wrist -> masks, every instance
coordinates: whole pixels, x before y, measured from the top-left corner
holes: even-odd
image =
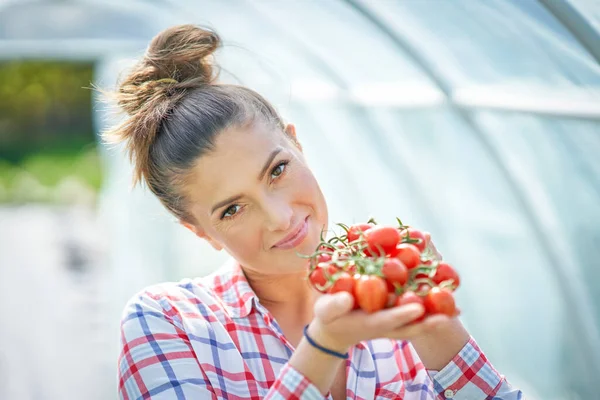
[[[308,327],[306,332],[310,337],[314,341],[319,345],[328,349],[334,351],[338,353],[347,353],[351,345],[342,342],[329,334],[324,330],[322,328],[320,324],[313,321]]]
[[[469,341],[470,335],[458,319],[453,319],[443,326],[437,328],[430,332],[415,337],[410,340],[412,344],[424,365],[427,369],[439,371],[451,361]]]

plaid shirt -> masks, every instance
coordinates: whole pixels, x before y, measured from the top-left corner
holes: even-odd
[[[119,392],[122,399],[328,399],[304,376],[288,364],[294,349],[268,310],[261,304],[249,285],[239,265],[233,263],[204,278],[154,286],[133,297],[126,307],[121,326],[121,353],[119,359]],[[512,388],[487,360],[473,339],[439,372],[426,370],[412,345],[406,341],[379,339],[360,343],[353,347],[346,362],[347,398],[358,399],[522,399],[521,391]]]

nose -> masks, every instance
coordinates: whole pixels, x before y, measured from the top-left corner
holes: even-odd
[[[267,227],[268,230],[273,232],[290,230],[293,217],[293,211],[290,202],[282,196],[273,196],[268,197],[264,205]]]

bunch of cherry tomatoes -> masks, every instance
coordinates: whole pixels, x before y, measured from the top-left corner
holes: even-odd
[[[457,315],[453,292],[460,284],[459,276],[451,265],[438,259],[438,255],[428,243],[428,234],[403,224],[398,218],[398,226],[377,225],[371,218],[368,222],[349,226],[338,224],[344,231],[343,235],[333,237],[326,241],[322,237],[317,249],[309,258],[309,280],[316,290],[324,293],[349,292],[354,296],[354,307],[370,313],[389,307],[398,306],[411,303],[420,303],[425,307],[425,313],[419,320],[424,319],[427,315],[436,314]]]

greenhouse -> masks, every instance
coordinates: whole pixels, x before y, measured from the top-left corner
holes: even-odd
[[[323,187],[332,221],[360,222],[373,215],[383,222],[397,217],[430,231],[443,256],[457,266],[464,280],[456,296],[462,311],[461,319],[497,367],[532,400],[593,399],[600,370],[600,271],[596,257],[600,257],[600,3],[594,0],[392,1],[341,0],[319,1],[118,1],[78,0],[54,1],[0,0],[0,63],[48,60],[91,65],[94,86],[111,89],[125,70],[142,54],[149,40],[162,29],[181,22],[213,27],[222,36],[225,46],[217,52],[222,81],[250,86],[275,104],[286,120],[295,124],[307,158]],[[126,300],[147,284],[208,274],[226,259],[180,226],[143,187],[131,188],[130,164],[121,149],[98,145],[103,177],[96,208],[96,223],[102,233],[99,260],[88,282],[97,300],[71,299],[88,304],[77,321],[69,321],[90,334],[84,340],[50,332],[46,340],[18,357],[11,347],[27,347],[41,336],[0,334],[0,399],[109,398],[114,397],[119,316]],[[96,91],[90,90],[93,128],[97,135],[120,118]],[[45,317],[48,332],[61,327],[62,316]],[[0,255],[0,275],[14,265]],[[55,358],[64,358],[64,366],[49,363]],[[61,336],[61,344],[53,344],[51,338]],[[65,382],[67,373],[78,383]]]

